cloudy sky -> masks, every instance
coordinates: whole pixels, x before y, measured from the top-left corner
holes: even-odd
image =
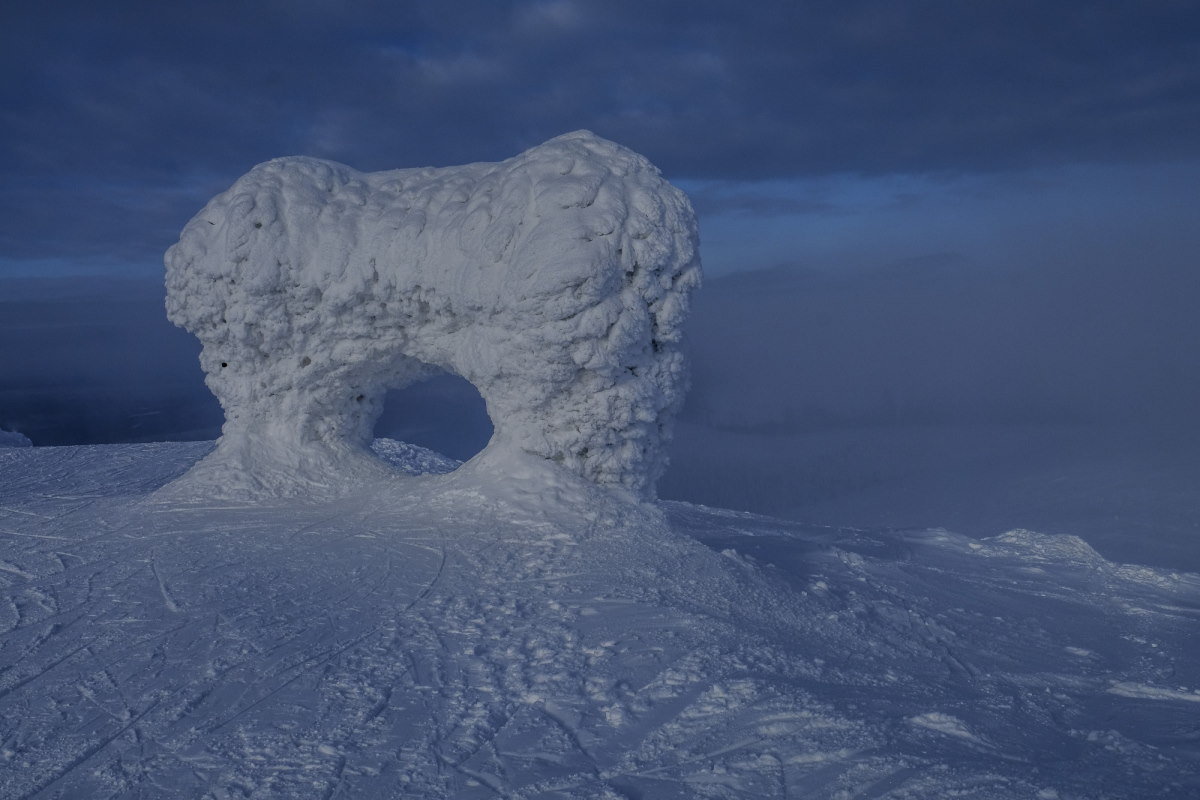
[[[772,266],[794,254],[831,263],[851,258],[868,225],[893,249],[903,228],[944,219],[899,256],[968,248],[980,216],[1019,226],[1021,201],[1038,206],[1031,214],[1100,219],[1127,209],[1097,208],[1097,196],[1136,193],[1167,206],[1193,187],[1200,141],[1200,7],[1191,0],[1093,3],[998,0],[773,2],[615,0],[327,2],[296,0],[185,3],[12,1],[0,13],[0,268],[8,274],[155,272],[182,224],[212,195],[256,163],[286,153],[328,157],[366,170],[501,159],[562,132],[585,127],[645,154],[692,193],[708,226],[710,272]]]

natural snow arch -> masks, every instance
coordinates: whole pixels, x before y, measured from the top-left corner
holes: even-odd
[[[556,138],[504,162],[363,173],[337,163],[302,157],[276,159],[257,166],[194,216],[166,256],[167,316],[200,338],[205,379],[225,410],[226,420],[217,448],[182,481],[214,493],[290,495],[339,492],[384,469],[366,448],[385,392],[440,369],[462,376],[479,389],[494,425],[494,435],[480,457],[501,465],[504,455],[530,454],[556,463],[590,481],[650,497],[665,463],[664,448],[686,384],[681,325],[700,275],[695,217],[687,198],[641,155],[582,130]]]

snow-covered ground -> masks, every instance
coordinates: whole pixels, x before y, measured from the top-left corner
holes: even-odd
[[[441,478],[453,461],[385,440],[375,450],[408,474],[323,504],[174,502],[154,492],[210,450],[204,443],[0,449],[0,793],[5,797],[587,798],[1184,798],[1200,796],[1200,575],[1108,562],[1080,539],[1018,530],[978,541],[943,530],[862,530],[808,525],[675,502],[654,508],[621,505],[597,489],[557,484],[516,464],[501,483],[471,465]]]

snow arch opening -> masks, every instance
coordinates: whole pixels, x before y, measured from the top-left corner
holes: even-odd
[[[374,437],[398,440],[429,449],[464,462],[481,452],[489,442],[494,431],[493,423],[487,413],[485,401],[474,385],[459,376],[442,373],[402,389],[389,390],[385,395],[382,411],[374,426]]]
[[[225,410],[226,420],[217,448],[180,481],[210,494],[283,496],[341,493],[386,470],[366,449],[387,389],[404,387],[439,370],[461,376],[480,390],[495,430],[481,457],[529,456],[544,459],[590,482],[650,498],[666,462],[665,446],[687,382],[681,332],[690,293],[700,282],[697,224],[689,202],[645,158],[586,131],[560,136],[503,162],[363,173],[337,163],[304,157],[275,159],[255,167],[195,216],[166,255],[167,316],[200,338],[205,379]]]

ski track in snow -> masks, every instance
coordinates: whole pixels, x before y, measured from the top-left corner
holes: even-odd
[[[680,503],[662,503],[661,511],[541,511],[486,488],[399,478],[393,490],[322,504],[168,506],[146,498],[212,447],[199,443],[0,450],[0,797],[394,798],[1188,798],[1200,795],[1200,576],[1107,562],[1079,539],[1017,531],[978,542],[944,531],[867,531],[816,527]],[[408,446],[384,443],[376,449],[407,472],[446,471],[454,464]]]

